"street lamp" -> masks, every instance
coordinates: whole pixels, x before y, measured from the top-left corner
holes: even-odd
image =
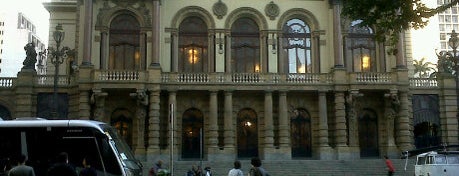
[[[453,66],[455,73],[456,90],[457,112],[456,117],[459,121],[459,67],[458,63],[459,57],[455,54],[457,54],[457,48],[459,45],[459,39],[455,30],[452,30],[452,31],[448,44],[453,50],[453,60],[454,66]]]
[[[53,90],[53,106],[54,104],[53,110],[51,113],[53,119],[57,119],[59,114],[58,107],[59,103],[58,102],[58,83],[59,65],[61,65],[68,56],[67,53],[70,49],[68,47],[64,47],[60,48],[61,43],[64,39],[65,35],[65,33],[63,30],[62,24],[59,23],[55,28],[55,30],[53,33],[53,38],[56,43],[56,49],[55,49],[51,47],[48,49],[48,55],[51,56],[51,62],[55,67]]]

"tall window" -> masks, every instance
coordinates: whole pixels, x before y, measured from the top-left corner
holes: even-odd
[[[313,71],[311,55],[311,35],[309,26],[303,21],[299,19],[292,19],[283,25],[282,47],[284,54],[284,61],[288,61],[288,69],[287,67],[289,73],[312,73]]]
[[[140,26],[137,20],[132,16],[128,14],[123,14],[118,16],[111,22],[110,29],[110,43],[108,69],[124,69],[137,70],[145,68],[145,61],[141,58],[140,51]]]
[[[179,71],[184,72],[208,72],[207,68],[208,64],[207,60],[208,56],[208,49],[207,26],[201,18],[197,17],[188,17],[180,24],[179,29],[179,62],[178,60]]]
[[[231,29],[231,53],[232,61],[231,59],[232,68],[231,66],[233,72],[242,73],[248,73],[259,72],[261,71],[260,58],[260,50],[259,29],[258,25],[252,19],[248,18],[241,18],[235,21]]]
[[[349,33],[346,40],[346,51],[347,67],[353,69],[350,71],[359,72],[373,72],[377,71],[376,68],[376,63],[374,33],[372,29],[368,27],[363,27],[359,26],[360,21],[353,21],[349,29]]]

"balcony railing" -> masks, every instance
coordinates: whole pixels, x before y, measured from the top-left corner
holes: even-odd
[[[362,72],[358,73],[351,73],[351,80],[352,82],[361,83],[391,83],[392,81],[391,73],[387,73],[369,72]]]
[[[109,82],[117,81],[121,82],[126,81],[146,81],[145,78],[145,72],[143,72],[134,70],[94,70],[94,81],[111,81]]]
[[[411,78],[410,81],[410,87],[427,88],[431,88],[438,87],[437,80],[438,79],[432,78]]]
[[[13,81],[17,78],[6,77],[4,78],[0,78],[0,88],[9,88],[13,86]]]
[[[332,85],[334,82],[333,74],[324,73],[324,74],[317,73],[309,74],[295,74],[259,73],[175,73],[165,72],[161,74],[161,84],[234,84],[249,85],[259,84],[298,85]],[[93,82],[105,83],[103,82],[111,83],[115,82],[120,83],[130,83],[134,82],[143,83],[148,83],[147,75],[147,71],[111,70],[93,70]],[[389,84],[393,83],[392,73],[348,73],[349,84]],[[438,87],[436,78],[409,78],[410,88],[433,88]],[[54,84],[54,76],[50,75],[36,75],[34,85],[42,87],[52,87]],[[59,75],[57,84],[60,86],[68,86],[74,84],[76,84],[73,76]],[[0,78],[0,88],[11,88],[15,86],[17,78],[8,78]]]
[[[39,86],[53,86],[54,84],[54,76],[52,75],[37,75],[36,84]],[[64,75],[60,75],[58,76],[57,85],[60,86],[67,86],[71,85],[73,81],[73,77]]]

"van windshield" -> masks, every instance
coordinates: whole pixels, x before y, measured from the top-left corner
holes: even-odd
[[[141,167],[139,162],[135,159],[134,155],[127,144],[118,133],[115,128],[112,127],[108,125],[103,124],[101,127],[105,132],[109,134],[114,142],[117,151],[120,157],[128,168],[137,170]]]

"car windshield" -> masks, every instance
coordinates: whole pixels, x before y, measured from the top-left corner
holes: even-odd
[[[140,169],[140,164],[135,158],[130,148],[125,141],[121,137],[116,130],[116,129],[108,125],[101,125],[101,127],[112,139],[116,147],[116,149],[120,157],[123,161],[126,166],[131,169]]]

